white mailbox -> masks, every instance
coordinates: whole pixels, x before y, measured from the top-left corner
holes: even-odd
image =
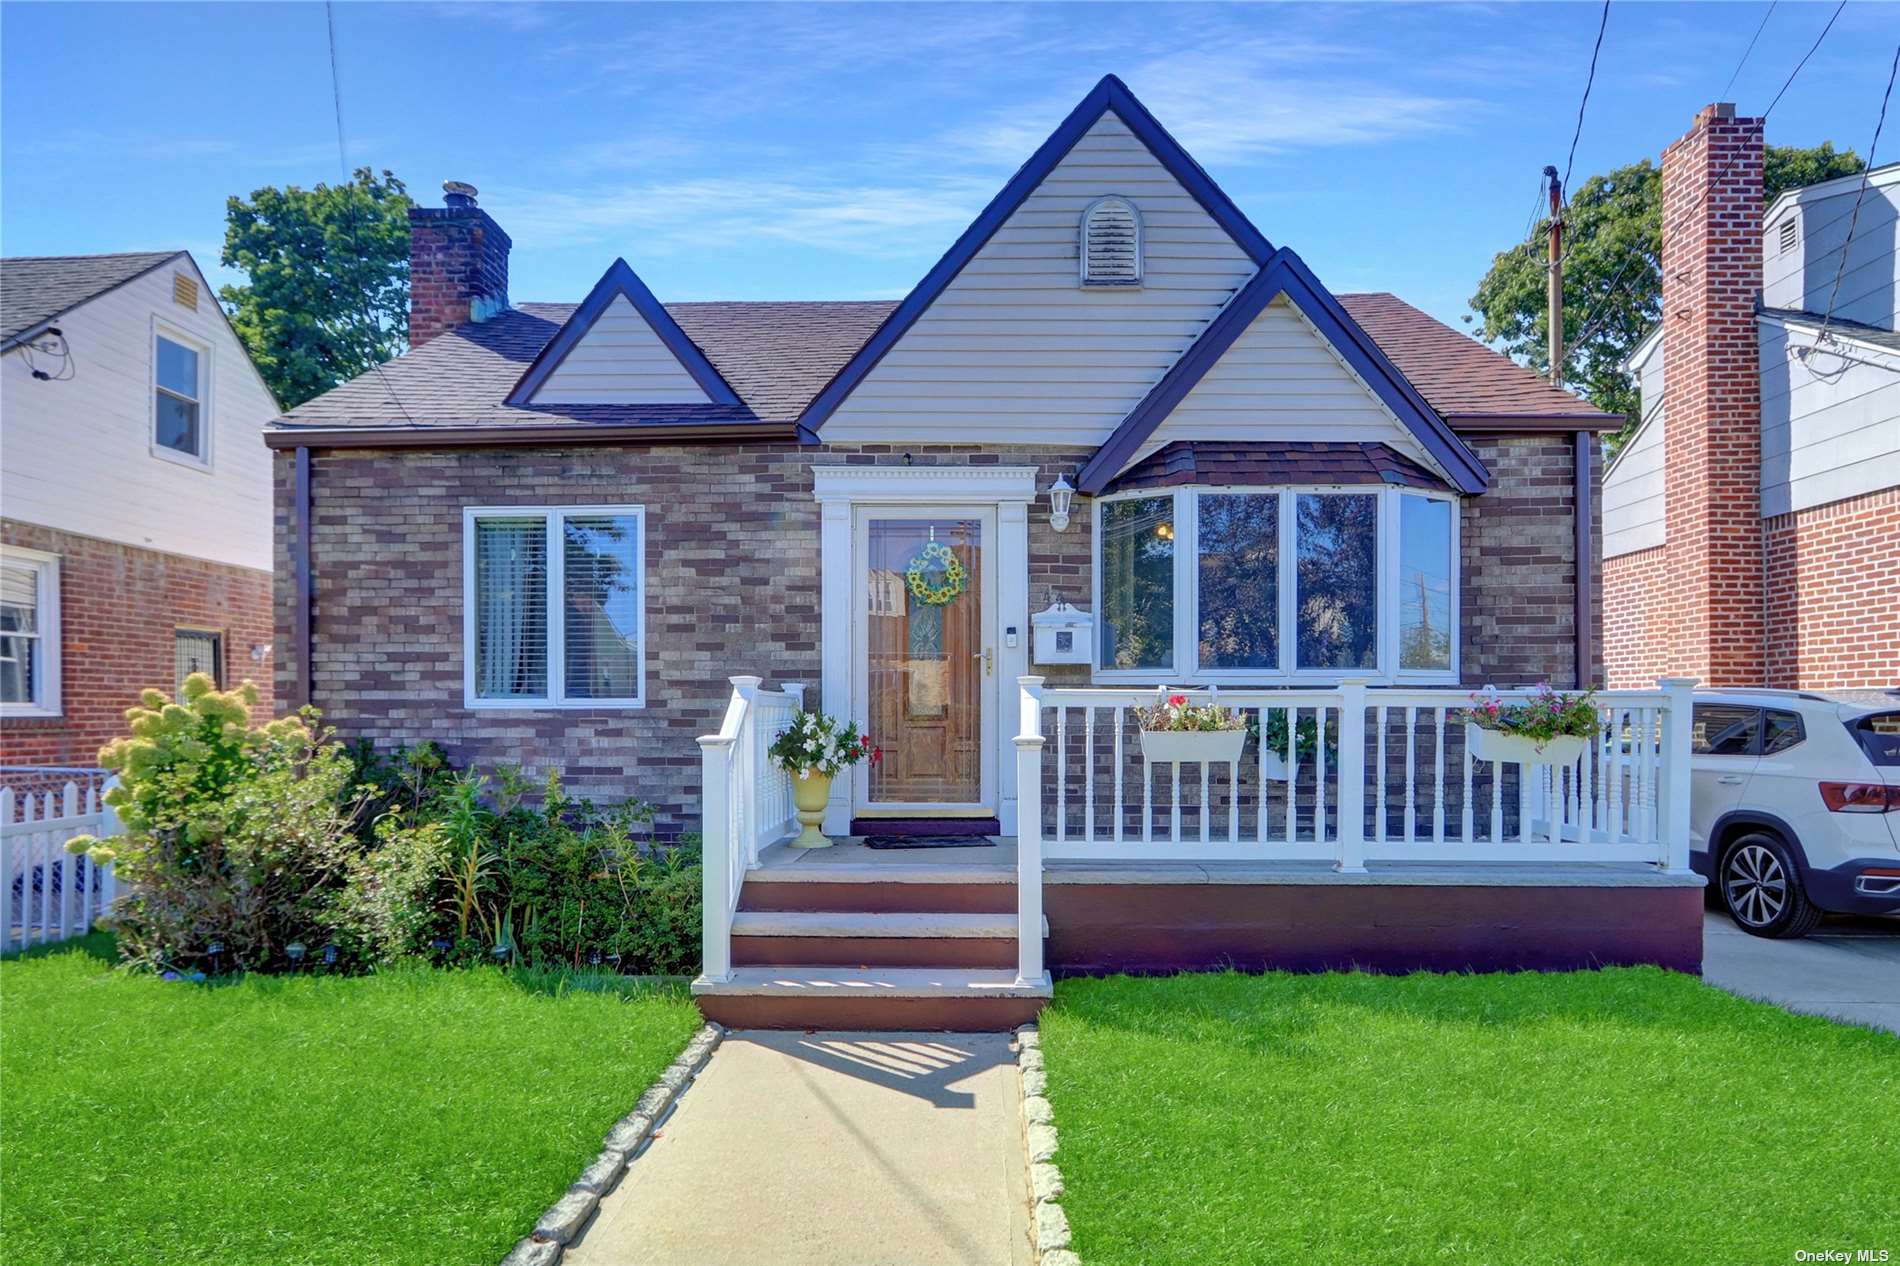
[[[1092,657],[1093,615],[1059,600],[1045,610],[1032,616],[1034,662],[1038,664],[1089,664]]]

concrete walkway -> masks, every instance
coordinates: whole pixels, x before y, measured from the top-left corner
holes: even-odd
[[[1792,1010],[1900,1033],[1900,919],[1829,919],[1805,939],[1773,940],[1746,935],[1724,914],[1707,912],[1704,927],[1704,980],[1731,992],[1769,1002]]]
[[[1018,1075],[1008,1035],[818,1033],[750,1031],[731,1033],[567,1253],[566,1266],[878,1266],[1025,1266],[1031,1259]]]

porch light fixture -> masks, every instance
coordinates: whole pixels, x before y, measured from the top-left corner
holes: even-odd
[[[1065,475],[1059,475],[1049,491],[1051,510],[1050,522],[1054,530],[1058,532],[1066,531],[1070,523],[1070,511],[1074,490]]]

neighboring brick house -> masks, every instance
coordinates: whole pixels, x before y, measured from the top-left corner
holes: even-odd
[[[1663,154],[1663,321],[1630,360],[1642,388],[1643,424],[1609,467],[1604,483],[1605,651],[1610,686],[1642,686],[1668,675],[1692,676],[1708,684],[1810,689],[1900,685],[1900,290],[1895,217],[1900,208],[1900,164],[1784,193],[1762,214],[1763,120],[1735,117],[1732,105],[1713,105]]]
[[[313,702],[342,733],[390,744],[434,739],[460,764],[558,767],[581,794],[654,801],[665,833],[695,827],[701,756],[695,738],[717,728],[735,674],[808,683],[808,700],[871,725],[887,751],[879,771],[836,783],[829,824],[895,808],[1013,820],[1015,680],[1032,669],[1032,616],[1060,598],[1091,618],[1071,662],[1033,667],[1056,683],[1320,685],[1357,677],[1378,686],[1570,683],[1599,677],[1595,434],[1619,423],[1389,294],[1332,295],[1291,251],[1271,243],[1112,77],[1094,89],[903,302],[661,302],[618,260],[580,305],[509,301],[510,239],[465,185],[449,184],[446,208],[412,210],[412,352],[287,414],[267,435],[276,454],[278,689],[285,706]]]
[[[188,670],[201,667],[228,684],[253,679],[271,711],[270,459],[258,436],[279,409],[188,252],[0,259],[0,411],[5,417],[0,461],[0,764],[93,766],[100,747],[124,731],[124,712],[147,686],[174,690]]]

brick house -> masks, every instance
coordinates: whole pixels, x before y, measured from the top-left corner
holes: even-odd
[[[269,457],[258,436],[279,410],[188,252],[0,259],[0,406],[6,422],[0,472],[0,764],[92,767],[100,747],[123,731],[123,714],[145,687],[173,688],[198,667],[229,683],[254,679],[270,707],[272,646]]]
[[[1271,243],[1113,76],[1096,85],[903,302],[662,302],[619,260],[579,304],[515,302],[508,292],[510,237],[465,184],[446,184],[447,206],[411,211],[412,352],[295,410],[276,424],[278,696],[318,705],[341,732],[385,744],[436,740],[458,764],[557,767],[580,794],[652,801],[664,832],[703,831],[708,873],[708,975],[722,987],[742,927],[723,921],[790,814],[790,789],[763,767],[763,741],[798,699],[869,728],[885,757],[833,782],[823,826],[833,833],[971,832],[1027,842],[1039,826],[1132,853],[1140,768],[1127,703],[1164,685],[1210,687],[1273,718],[1327,718],[1320,765],[1377,751],[1392,779],[1300,763],[1291,775],[1246,760],[1173,783],[1175,856],[1327,858],[1360,875],[1359,837],[1373,859],[1458,835],[1471,858],[1488,828],[1496,859],[1523,858],[1506,834],[1560,827],[1525,773],[1474,765],[1448,712],[1471,688],[1596,679],[1598,433],[1619,423],[1387,293],[1333,295],[1291,250]],[[1662,886],[1500,889],[1461,906],[1454,890],[1407,888],[1391,901],[1515,913],[1472,940],[1400,933],[1382,951],[1358,931],[1306,949],[1302,963],[1699,961],[1698,898],[1679,866]],[[1074,964],[1130,963],[1060,939],[1128,919],[1106,892],[1092,915],[1050,904],[1051,950]],[[1206,951],[1230,961],[1290,961],[1253,930],[1155,946],[1155,964]],[[1598,861],[1654,856],[1667,815],[1578,847]],[[1263,909],[1304,896],[1270,884],[1172,894]],[[974,920],[1015,895],[981,885],[933,890]],[[1019,718],[1051,716],[1051,762],[1022,766]],[[1661,723],[1667,699],[1631,699],[1646,724]],[[754,926],[753,949],[806,935]],[[1033,706],[1043,688],[1079,706]]]
[[[1641,686],[1673,672],[1718,685],[1814,689],[1900,685],[1900,294],[1895,212],[1900,209],[1900,164],[1783,193],[1762,213],[1763,121],[1736,117],[1730,105],[1702,110],[1690,132],[1663,153],[1663,321],[1630,359],[1642,389],[1643,424],[1607,469],[1604,486],[1605,654],[1611,686]]]

